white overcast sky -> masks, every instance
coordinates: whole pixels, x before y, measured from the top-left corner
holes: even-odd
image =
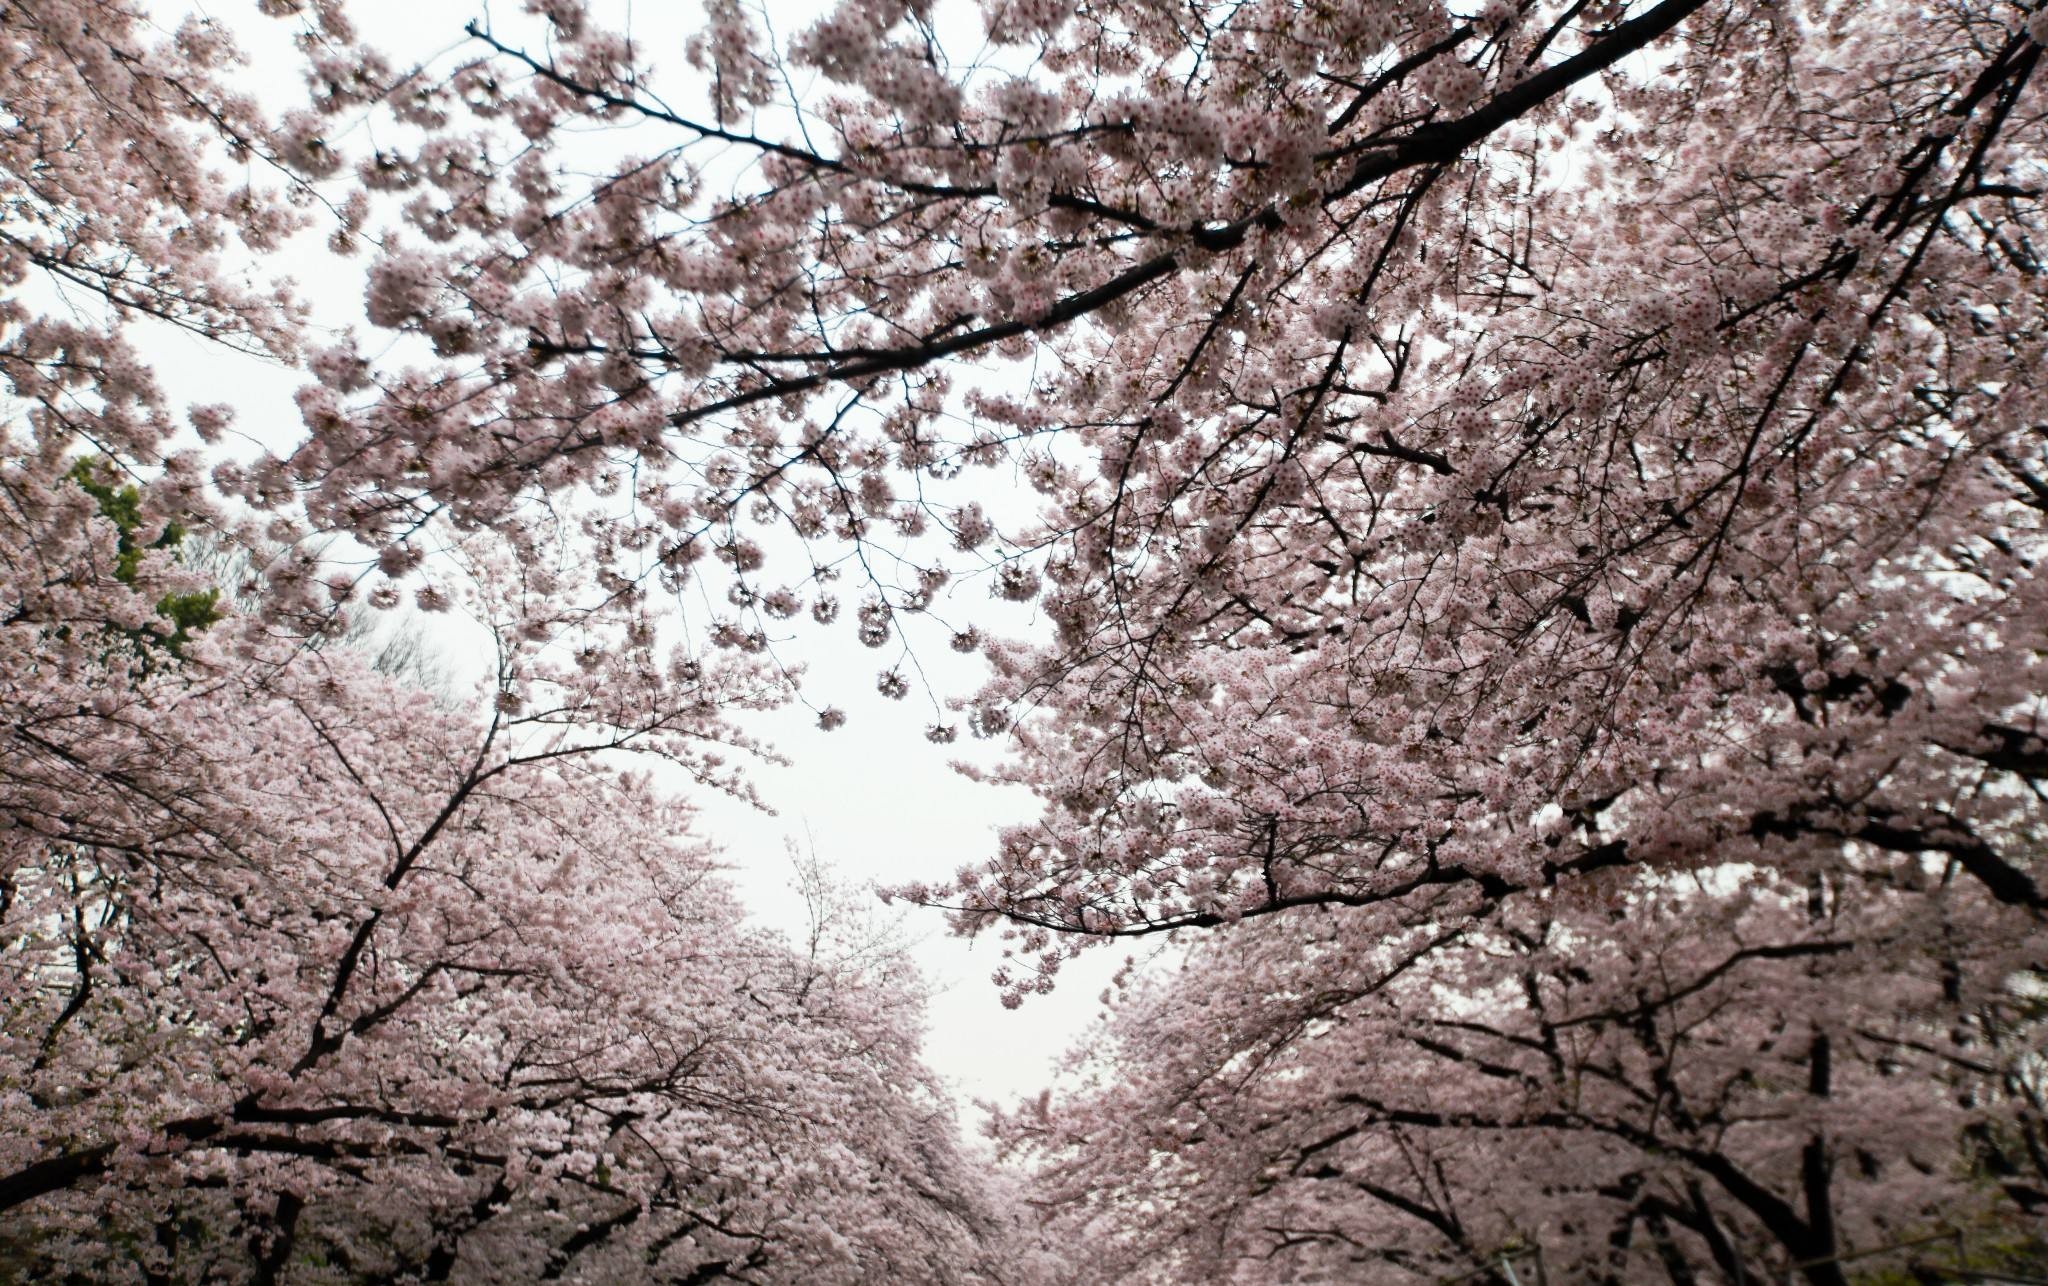
[[[847,726],[825,733],[802,705],[759,716],[746,725],[789,759],[788,766],[760,765],[753,777],[773,816],[702,790],[683,792],[700,806],[704,835],[719,845],[757,918],[795,934],[805,928],[805,904],[794,892],[785,840],[816,851],[842,882],[855,887],[945,878],[991,854],[997,826],[1028,819],[1035,811],[1029,792],[974,783],[948,766],[956,758],[992,763],[998,747],[968,741],[936,746],[924,737],[934,711],[922,690],[894,703],[875,692],[875,674],[898,654],[865,650],[846,625],[811,631],[781,655],[806,666],[811,700],[846,709]],[[954,1085],[971,1128],[974,1100],[1004,1102],[1039,1090],[1100,1010],[1099,994],[1128,952],[1110,945],[1067,966],[1058,992],[1005,1011],[990,980],[1002,948],[995,934],[973,944],[949,934],[939,912],[893,910],[933,991],[926,1047],[929,1064]],[[160,378],[176,403],[228,402],[238,410],[238,429],[273,450],[289,448],[303,432],[292,396],[303,377],[229,354],[177,331],[147,339]],[[478,0],[352,0],[349,10],[367,36],[400,65],[433,58],[460,42],[465,21],[488,14],[509,28],[520,24],[519,6]],[[271,105],[290,105],[301,92],[295,59],[278,38],[282,27],[256,17],[249,0],[211,0],[189,6],[229,26],[255,54],[247,82]],[[680,106],[692,76],[681,54],[684,35],[702,13],[690,0],[632,5],[621,0],[602,19],[630,12],[636,43],[663,69],[662,92]],[[286,265],[323,322],[375,335],[361,322],[361,260],[327,261],[320,234]],[[939,647],[920,647],[916,658],[941,696],[968,693],[980,682],[980,662]],[[968,0],[935,0],[935,18],[955,62],[973,61],[980,49],[977,8]],[[982,580],[952,585],[958,603],[938,605],[948,620],[978,620],[993,608]],[[778,35],[786,39],[827,10],[826,4],[776,2],[771,7]],[[1002,475],[981,472],[964,481],[1019,494]],[[179,0],[158,0],[165,27],[173,26],[188,7]],[[1002,633],[1032,629],[1030,615],[1012,610]],[[449,653],[469,651],[469,641],[451,633],[441,640]],[[843,599],[859,588],[841,583]]]

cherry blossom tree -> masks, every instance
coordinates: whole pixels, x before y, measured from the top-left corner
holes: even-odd
[[[1611,867],[1834,866],[1847,843],[1949,858],[2006,905],[2041,907],[2025,844],[2039,771],[2036,534],[2044,497],[2037,422],[2040,15],[2026,6],[1726,3],[1457,5],[1363,2],[1314,6],[995,5],[981,16],[997,57],[954,65],[923,9],[853,3],[778,46],[741,5],[717,4],[689,55],[711,87],[702,111],[673,104],[635,44],[564,2],[525,40],[479,25],[452,72],[398,74],[327,28],[305,36],[325,121],[390,118],[419,137],[346,159],[311,117],[290,152],[305,173],[353,171],[355,210],[388,193],[400,210],[368,266],[368,317],[438,355],[386,371],[345,347],[315,359],[304,449],[238,484],[254,499],[296,486],[314,521],[386,546],[429,519],[516,533],[588,482],[613,502],[580,511],[596,566],[624,599],[707,578],[732,606],[707,637],[745,653],[769,651],[779,617],[840,615],[826,564],[835,534],[860,553],[859,640],[886,648],[964,572],[1044,612],[1051,639],[993,648],[994,682],[964,707],[974,730],[1016,737],[1014,773],[1049,800],[1044,821],[1005,836],[991,866],[910,896],[955,907],[962,927],[1021,926],[1028,991],[1079,944],[1325,905],[1490,901]],[[1018,469],[1045,497],[1038,523],[1000,525],[952,476],[979,464]],[[583,179],[564,151],[587,124],[639,125],[636,154]],[[986,641],[972,619],[941,626],[966,650]],[[1033,363],[1003,392],[1006,358]]]
[[[1102,1246],[1102,1274],[1481,1270],[1531,1245],[1575,1273],[1743,1280],[1756,1266],[1839,1282],[1845,1260],[1952,1217],[2013,1218],[2039,1206],[2035,1071],[2043,740],[2042,61],[2048,13],[2016,0],[1326,0],[985,0],[977,10],[851,0],[785,39],[741,0],[711,0],[679,74],[575,0],[472,21],[451,55],[417,68],[368,48],[335,0],[273,1],[305,55],[312,100],[273,123],[224,88],[225,36],[198,22],[161,43],[116,6],[11,5],[6,179],[10,281],[37,271],[109,303],[304,363],[303,444],[256,460],[192,456],[119,330],[83,328],[10,300],[7,380],[28,409],[29,532],[60,508],[106,566],[123,554],[63,476],[84,441],[138,479],[138,524],[236,505],[287,551],[345,536],[361,564],[273,559],[258,621],[154,682],[241,692],[210,720],[268,746],[327,670],[280,656],[350,606],[448,605],[441,547],[467,551],[500,646],[488,726],[384,724],[373,680],[335,677],[337,746],[298,733],[310,763],[377,757],[356,787],[406,819],[555,796],[555,774],[633,789],[577,757],[637,745],[723,779],[731,710],[789,695],[784,620],[842,620],[883,659],[878,690],[907,696],[925,635],[986,655],[992,677],[931,726],[1004,738],[1045,812],[955,879],[899,892],[1012,939],[1005,998],[1045,991],[1072,953],[1119,937],[1179,941],[1191,970],[1140,992],[1071,1105],[1006,1121],[1005,1139],[1041,1166],[1037,1196]],[[116,594],[24,617],[22,687],[76,706],[57,669],[111,664],[86,620],[148,633],[163,595],[200,590],[161,550]],[[219,268],[230,237],[262,256],[301,226],[364,258],[361,333],[311,333],[288,302]],[[438,945],[388,977],[309,954],[316,1017],[290,1009],[311,1049],[436,965]],[[543,936],[562,963],[502,985],[566,1011],[586,948]],[[409,769],[480,742],[478,787],[424,786]],[[154,704],[106,752],[132,775],[133,736],[200,742]],[[1038,610],[1042,632],[1008,641],[962,589]],[[412,880],[397,821],[358,870]],[[665,905],[675,854],[652,858],[639,915]],[[317,819],[303,796],[273,818],[284,851]],[[70,602],[68,554],[19,592]],[[685,603],[682,651],[657,654],[665,601]],[[401,922],[380,903],[295,927]],[[269,186],[216,181],[194,159],[218,154]]]
[[[1221,932],[1120,1006],[1063,1092],[998,1119],[994,1130],[1039,1173],[1036,1190],[1099,1280],[1502,1281],[1518,1259],[1520,1280],[1846,1283],[1876,1269],[1998,1267],[2000,1254],[2033,1252],[2048,1191],[2041,1097],[2038,931],[1964,880],[1927,870],[1908,887],[1873,885],[1869,867],[1844,863],[1849,873],[1809,887],[1728,871],[1694,884],[1608,878],[1605,898],[1548,893],[1510,900],[1488,916],[1417,927],[1376,908],[1325,908]]]
[[[217,621],[176,648],[155,587],[180,581],[174,546],[126,531],[61,455],[15,449],[6,462],[5,758],[0,773],[0,936],[1,1088],[11,1126],[0,1149],[0,1224],[12,1273],[161,1280],[582,1277],[1031,1280],[1026,1239],[968,1170],[946,1098],[919,1064],[916,980],[821,930],[805,952],[747,924],[677,802],[605,756],[635,750],[722,785],[727,712],[763,698],[754,665],[657,658],[650,638],[547,666],[565,647],[519,608],[531,578],[478,562],[470,606],[498,628],[491,718],[481,723],[370,669],[348,650],[308,650],[270,614]]]
[[[715,781],[719,723],[750,694],[751,666],[651,665],[649,649],[620,648],[601,666],[518,687],[494,675],[495,713],[481,724],[337,651],[296,648],[261,617],[216,622],[164,663],[148,595],[118,575],[120,530],[73,474],[40,481],[20,457],[8,465],[7,567],[72,569],[57,587],[17,577],[8,585],[4,863],[0,863],[0,1011],[8,1015],[0,1068],[10,1128],[0,1151],[0,1221],[12,1272],[167,1280],[461,1278],[1032,1279],[1025,1238],[967,1168],[946,1098],[919,1064],[916,980],[821,928],[804,952],[747,924],[677,802],[604,756],[637,749]],[[536,658],[500,633],[501,666]]]
[[[232,190],[204,167],[216,158],[284,164],[293,136],[230,91],[233,48],[206,22],[165,37],[120,5],[29,4],[0,10],[7,126],[0,133],[6,296],[0,355],[13,423],[0,432],[0,837],[0,1265],[33,1280],[1037,1280],[1050,1270],[1003,1195],[962,1153],[950,1102],[918,1057],[921,994],[914,974],[861,937],[822,927],[803,949],[749,923],[679,802],[648,771],[744,793],[734,757],[758,751],[732,715],[781,699],[782,685],[751,657],[701,656],[642,611],[579,607],[576,549],[542,531],[476,534],[351,570],[287,509],[241,516],[211,495],[189,437],[217,439],[228,415],[214,406],[175,415],[143,357],[142,326],[165,323],[291,361],[307,332],[288,298],[238,281],[234,254],[273,249],[309,192],[282,169],[272,190]],[[488,656],[480,711],[457,710],[328,643],[394,601],[392,576],[407,575],[418,608],[464,618]],[[244,583],[217,586],[180,554],[188,531],[249,554]]]

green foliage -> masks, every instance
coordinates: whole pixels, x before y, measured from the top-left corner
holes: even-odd
[[[116,578],[125,584],[135,585],[145,551],[177,548],[186,532],[175,522],[167,523],[155,538],[144,545],[137,536],[142,523],[140,491],[107,479],[112,470],[103,463],[81,457],[67,476],[96,501],[102,514],[116,525],[118,533]],[[217,587],[199,591],[168,594],[158,601],[155,610],[170,628],[148,631],[136,642],[161,648],[179,657],[194,634],[212,625],[224,615]]]

